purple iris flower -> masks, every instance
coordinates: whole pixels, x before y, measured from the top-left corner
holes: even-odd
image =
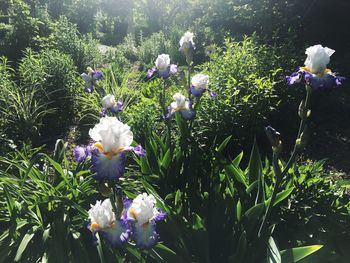
[[[94,86],[96,86],[96,81],[100,80],[104,77],[103,76],[102,72],[93,70],[91,67],[88,67],[87,70],[88,73],[82,73],[81,76],[84,81],[85,81],[84,90],[85,92],[89,93],[93,92]]]
[[[99,235],[107,241],[112,248],[120,247],[128,241],[131,233],[129,226],[127,222],[121,218],[114,218],[115,216],[112,205],[110,199],[107,199],[103,201],[97,201],[95,205],[88,211],[90,222],[87,227],[92,233],[94,239],[97,242],[96,234],[99,233]]]
[[[124,150],[126,152],[134,152],[137,156],[142,157],[146,155],[146,152],[141,145],[136,145],[138,146],[132,147],[133,146],[125,147]]]
[[[94,71],[92,75],[94,80],[101,80],[103,77],[103,73],[100,71]]]
[[[74,154],[76,161],[81,162],[85,160],[86,158],[91,157],[92,153],[92,152],[94,149],[94,148],[91,144],[85,147],[81,146],[76,146],[74,150]]]
[[[291,74],[292,75],[286,77],[286,78],[288,85],[293,85],[301,82],[302,74],[299,70],[298,72],[295,72]]]
[[[106,156],[105,154],[101,152],[97,149],[94,149],[92,153],[91,159],[92,163],[91,171],[95,173],[96,173],[94,177],[97,181],[103,181],[105,180],[110,181],[117,180],[124,175],[125,167],[126,157],[125,153],[121,153],[117,155],[110,157]]]
[[[194,75],[191,80],[191,86],[189,90],[189,93],[196,97],[200,97],[205,93],[203,92],[208,92],[211,98],[212,97],[213,98],[217,96],[217,94],[208,88],[209,84],[209,76],[201,73]]]
[[[123,110],[124,106],[124,102],[122,100],[118,100],[116,103],[116,105],[114,107],[110,108],[111,112],[115,113],[120,112]]]
[[[293,73],[289,76],[286,77],[286,78],[288,85],[292,85],[300,83],[303,79],[312,89],[312,90],[317,91],[328,90],[339,86],[342,85],[345,79],[344,77],[339,76],[335,73],[333,73],[329,71],[322,75],[313,74],[306,70],[302,68],[298,71]]]
[[[138,248],[143,249],[149,249],[153,247],[159,240],[159,236],[156,230],[156,224],[157,222],[165,219],[166,213],[159,209],[155,208],[155,203],[156,201],[153,195],[148,195],[144,193],[137,196],[131,203],[129,202],[124,216],[129,224],[131,229],[132,234],[132,238]]]
[[[133,148],[134,153],[138,156],[141,156],[142,157],[146,155],[146,153],[142,146],[141,145],[137,145],[137,146]]]
[[[94,148],[92,144],[89,144],[86,148],[85,146],[85,150],[86,156],[91,157],[92,155],[92,151],[93,153]]]
[[[152,68],[147,71],[147,77],[148,79],[151,78],[157,74],[158,76],[164,79],[176,74],[177,72],[177,65],[173,64],[170,64],[170,58],[168,54],[160,54],[155,62],[155,67]]]
[[[85,147],[77,146],[76,146],[74,151],[74,155],[77,162],[83,162],[87,157],[86,151]]]
[[[100,113],[100,117],[106,117],[107,115],[107,109],[103,108],[102,109]]]
[[[174,103],[173,101],[167,109],[167,113],[166,118],[170,118],[177,112],[179,112],[183,119],[187,120],[191,120],[196,116],[196,112],[193,110],[192,103],[193,105],[192,99],[187,98],[183,95],[179,93],[177,93],[173,95]]]

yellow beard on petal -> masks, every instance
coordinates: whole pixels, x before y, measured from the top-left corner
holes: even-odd
[[[132,218],[133,217],[136,221],[136,211],[132,208],[130,208],[128,212]]]
[[[319,77],[323,77],[328,74],[332,74],[332,71],[330,69],[326,68],[323,72],[319,72],[314,75],[317,75]],[[313,74],[309,68],[305,67],[300,67],[300,69],[307,72],[311,74]]]
[[[312,74],[310,69],[306,67],[300,67],[300,69],[311,74]]]
[[[124,151],[124,147],[120,147],[110,150],[112,151],[105,152],[102,144],[100,143],[95,143],[93,146],[96,148],[102,153],[109,159],[112,159],[114,156],[119,154],[123,152]]]
[[[90,228],[90,230],[96,230],[100,229],[100,225],[94,222],[95,223],[91,223]]]

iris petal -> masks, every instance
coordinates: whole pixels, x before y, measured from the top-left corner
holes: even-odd
[[[196,113],[194,110],[188,109],[190,110],[181,110],[179,111],[182,117],[183,118],[187,120],[191,120],[195,117]]]
[[[190,89],[190,93],[196,97],[201,97],[206,90],[201,88],[197,88],[193,86],[191,86]]]
[[[99,150],[95,149],[92,154],[92,171],[97,173],[96,174],[94,178],[99,181],[106,180],[117,180],[124,174],[126,157],[124,153],[121,153],[117,155],[112,156],[112,158],[100,152]]]
[[[141,249],[148,249],[153,247],[157,242],[159,238],[159,236],[156,231],[155,224],[156,223],[149,223],[141,225],[140,225],[136,223],[133,228],[133,238],[137,247]]]
[[[129,230],[123,221],[116,221],[114,226],[112,227],[99,230],[99,232],[103,238],[105,238],[113,248],[120,247],[126,242],[128,241],[130,235],[130,231]]]

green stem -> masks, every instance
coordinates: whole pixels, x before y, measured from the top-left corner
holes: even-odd
[[[298,140],[301,136],[303,131],[305,130],[305,126],[307,121],[307,116],[302,116],[300,123],[297,137],[292,154],[282,172],[280,168],[278,162],[279,158],[276,152],[273,153],[273,168],[276,180],[274,186],[270,200],[268,205],[261,225],[258,232],[259,238],[265,227],[268,218],[271,212],[271,208],[276,198],[279,187],[283,177],[287,174],[289,169],[294,162],[299,151]],[[308,111],[310,101],[311,93],[311,88],[307,86],[306,89],[306,96],[304,108],[303,110]]]
[[[181,139],[181,149],[183,153],[184,157],[183,166],[182,179],[182,183],[183,191],[186,192],[186,187],[189,187],[188,192],[189,196],[193,196],[191,195],[194,194],[195,188],[190,176],[189,177],[190,155],[190,147],[191,143],[189,143],[191,135],[191,128],[193,121],[192,119],[185,134],[181,134],[183,135]],[[187,79],[188,99],[191,99],[190,84],[191,86],[191,65],[192,64],[188,63],[188,66],[187,71],[188,69]],[[184,211],[188,212],[186,213],[189,218],[191,214],[190,207],[190,201],[191,197],[187,197],[187,200],[184,200]],[[186,122],[186,126],[188,125]]]
[[[163,116],[164,122],[167,128],[167,144],[170,148],[171,140],[171,128],[170,121],[166,118],[167,114],[166,99],[166,84],[165,80],[163,80],[162,91],[160,95],[160,104],[162,108],[163,112]]]
[[[289,169],[294,162],[298,153],[299,149],[297,142],[298,138],[299,140],[301,136],[303,131],[304,131],[307,120],[307,118],[302,118],[300,123],[298,133],[292,154],[282,172],[281,176],[284,177],[287,173]],[[306,111],[308,110],[310,102],[311,96],[311,89],[310,87],[306,87],[307,94],[306,92],[305,106],[304,106]]]
[[[194,111],[197,112],[197,110],[200,104],[201,98],[200,96],[196,101],[195,106],[193,108]],[[193,126],[194,120],[193,118],[190,122],[189,129],[189,134],[191,135],[192,128]]]
[[[117,219],[119,217],[119,213],[116,205],[116,196],[115,189],[113,186],[113,192],[110,197],[110,199],[112,206],[113,211]]]
[[[187,84],[188,88],[187,86],[188,90],[188,98],[191,99],[191,94],[190,90],[191,84],[191,66],[188,62],[188,86]]]
[[[271,209],[276,198],[277,194],[281,181],[282,177],[281,175],[282,173],[278,163],[279,158],[277,153],[274,152],[273,155],[273,168],[275,176],[275,182],[271,197],[269,202],[261,225],[258,232],[258,237],[260,237],[262,232],[263,232],[265,226],[268,218],[271,212]]]

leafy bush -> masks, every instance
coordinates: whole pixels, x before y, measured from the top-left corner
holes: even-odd
[[[0,41],[0,55],[4,55],[8,57],[11,61],[17,61],[22,55],[22,51],[29,47],[34,46],[35,42],[35,37],[38,33],[41,22],[39,19],[31,15],[31,9],[29,5],[24,2],[20,0],[17,0],[8,2],[8,9],[9,21],[12,21],[8,25],[8,29],[5,34],[4,39]]]
[[[201,101],[201,109],[198,113],[198,124],[201,128],[202,133],[200,137],[213,138],[218,134],[223,137],[233,134],[235,138],[240,138],[243,142],[247,134],[256,134],[257,130],[262,127],[270,113],[274,110],[277,104],[278,100],[274,94],[274,87],[280,68],[275,68],[271,69],[270,66],[275,58],[272,47],[258,43],[256,37],[246,37],[241,41],[235,41],[231,39],[226,39],[223,48],[217,48],[210,55],[210,61],[203,64],[200,68],[210,76],[210,86],[219,95],[214,99],[205,99]]]
[[[32,86],[25,87],[19,86],[13,81],[14,73],[12,69],[8,67],[6,58],[1,58],[0,71],[2,87],[2,91],[0,94],[0,109],[1,117],[0,127],[2,132],[17,145],[23,143],[38,143],[41,129],[43,125],[43,120],[48,114],[52,113],[52,109],[49,109],[49,103],[41,91],[34,87],[35,83],[34,81]]]
[[[19,65],[19,82],[22,91],[31,91],[36,93],[36,98],[46,101],[46,102],[53,111],[51,114],[46,115],[42,122],[44,126],[42,130],[44,136],[56,136],[65,131],[68,126],[73,123],[74,119],[73,113],[75,108],[75,97],[79,83],[76,73],[76,69],[70,56],[63,54],[57,50],[52,49],[52,50],[45,49],[38,53],[34,53],[29,50],[25,54]]]
[[[118,63],[112,63],[103,69],[103,79],[99,83],[100,86],[95,89],[92,93],[87,93],[83,92],[83,85],[78,86],[77,88],[80,94],[76,99],[77,105],[77,117],[79,120],[79,129],[84,130],[88,129],[98,121],[102,109],[101,100],[105,95],[110,94],[114,95],[117,100],[121,100],[124,102],[123,111],[129,112],[129,106],[135,104],[139,99],[139,94],[141,83],[141,75],[137,68],[133,67],[124,67]],[[129,117],[123,115],[123,118],[129,119]]]
[[[121,65],[126,66],[130,65],[134,63],[138,63],[140,68],[144,70],[154,66],[154,62],[156,57],[160,54],[165,53],[170,55],[172,62],[183,61],[183,57],[178,51],[178,42],[177,38],[180,33],[173,30],[173,31],[165,33],[161,31],[154,33],[149,36],[145,37],[141,33],[139,37],[135,39],[131,34],[127,35],[124,39],[122,43],[118,45],[112,54],[107,61],[112,62],[118,63]]]
[[[341,174],[328,171],[324,168],[325,161],[318,161],[314,162],[309,160],[303,164],[290,171],[293,175],[296,188],[288,202],[276,216],[281,221],[289,223],[287,224],[279,224],[276,230],[281,244],[302,244],[307,242],[325,244],[324,248],[317,254],[311,257],[316,262],[346,262],[349,256],[349,252],[346,245],[350,239],[350,233],[349,229],[350,223],[349,217],[350,213],[350,208],[349,195],[346,190],[349,185],[349,181],[343,179]]]
[[[0,262],[20,262],[55,261],[59,258],[65,261],[74,261],[83,259],[89,263],[89,257],[97,258],[97,251],[89,249],[86,245],[85,240],[93,241],[85,231],[86,210],[96,193],[91,176],[87,176],[88,171],[69,163],[65,153],[66,145],[62,142],[57,142],[54,160],[45,154],[39,154],[40,149],[29,150],[25,148],[20,152],[14,152],[9,157],[0,157],[0,169],[1,177],[0,182],[1,196],[0,209],[1,231],[0,246],[3,253]]]
[[[269,218],[267,226],[265,220],[268,215],[269,208],[279,210],[282,201],[287,199],[294,189],[289,176],[283,178],[283,183],[273,195],[277,178],[275,158],[273,167],[267,162],[264,166],[257,148],[254,144],[247,168],[241,168],[243,152],[230,161],[222,156],[230,138],[206,152],[191,139],[187,140],[184,145],[176,146],[172,150],[167,147],[164,138],[158,136],[153,133],[148,139],[146,146],[147,155],[145,159],[137,160],[142,172],[145,176],[141,179],[147,191],[155,195],[163,210],[168,213],[168,222],[160,233],[166,245],[175,252],[172,259],[166,262],[264,262],[264,258],[271,262],[296,262],[323,247],[316,245],[297,248],[290,248],[291,244],[278,245],[279,235],[274,233],[276,217]],[[283,170],[287,167],[281,165],[279,169]],[[296,255],[295,249],[301,253]],[[281,247],[287,249],[278,251]],[[178,124],[182,121],[178,118]]]
[[[98,42],[89,34],[80,36],[78,31],[77,26],[70,22],[69,22],[67,18],[62,16],[52,25],[52,33],[47,39],[43,39],[41,46],[45,48],[57,49],[63,53],[70,55],[78,69],[79,73],[83,71],[89,66],[95,67],[100,65],[101,59],[101,55],[97,46]]]
[[[169,38],[165,36],[165,34],[161,31],[157,33],[155,33],[146,38],[143,38],[141,34],[140,39],[140,43],[138,49],[138,60],[145,64],[146,67],[152,67],[154,64],[155,58],[160,54],[169,54],[173,61],[174,57],[171,54],[178,53],[177,46],[177,44],[173,45],[173,44]],[[174,51],[175,48],[175,53]]]
[[[125,113],[125,117],[129,125],[134,128],[134,132],[135,140],[141,143],[141,142],[145,141],[147,137],[152,131],[156,130],[160,131],[163,127],[159,121],[159,117],[155,112],[159,111],[159,107],[154,99],[150,98],[141,98],[138,102],[132,105],[126,109]]]

